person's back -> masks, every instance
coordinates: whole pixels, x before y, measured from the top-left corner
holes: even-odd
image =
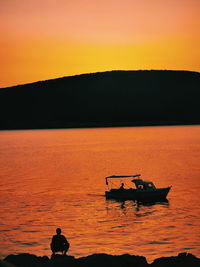
[[[57,252],[63,252],[64,256],[65,255],[69,248],[69,244],[65,236],[63,235],[61,235],[61,229],[59,228],[57,228],[56,231],[57,234],[52,237],[51,245],[51,249],[54,255],[56,251]]]

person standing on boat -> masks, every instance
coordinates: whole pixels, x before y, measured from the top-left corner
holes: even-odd
[[[56,230],[56,236],[55,234],[52,238],[51,244],[51,248],[53,255],[57,252],[62,252],[64,256],[65,254],[66,256],[66,254],[68,250],[70,245],[69,244],[69,243],[64,235],[61,235],[61,230],[62,229],[58,228]]]

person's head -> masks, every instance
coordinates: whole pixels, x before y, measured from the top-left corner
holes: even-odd
[[[124,186],[124,183],[122,181],[121,186]]]
[[[61,234],[61,230],[62,229],[58,228],[57,227],[56,232],[58,235]]]

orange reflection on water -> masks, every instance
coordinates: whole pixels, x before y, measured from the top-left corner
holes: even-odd
[[[0,203],[1,213],[0,237],[2,241],[0,245],[2,256],[12,253],[27,252],[42,255],[50,255],[50,240],[57,227],[61,227],[71,245],[69,254],[77,257],[97,253],[121,254],[128,253],[146,256],[149,261],[157,257],[177,254],[183,251],[188,251],[200,256],[199,240],[200,202],[198,195],[200,188],[199,178],[200,170],[199,164],[200,156],[200,126],[189,126],[187,127],[160,127],[60,130],[18,131],[0,132],[0,154],[1,174],[0,181],[1,199]],[[154,205],[137,205],[134,201],[119,202],[106,200],[104,196],[105,186],[105,177],[109,175],[133,174],[142,173],[144,178],[152,180],[159,187],[172,185],[168,203],[158,203]]]

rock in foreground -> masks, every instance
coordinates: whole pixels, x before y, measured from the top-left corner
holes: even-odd
[[[179,253],[178,256],[170,257],[162,257],[154,260],[154,262],[150,265],[153,267],[190,267],[199,267],[200,265],[200,258],[198,258],[192,254],[188,253]]]
[[[181,253],[177,256],[169,257],[164,257],[155,259],[153,263],[148,264],[145,257],[141,256],[136,256],[127,254],[116,256],[118,255],[99,254],[95,254],[85,257],[77,258],[77,259],[72,256],[55,255],[50,260],[47,256],[39,257],[35,255],[24,253],[25,254],[13,255],[9,255],[4,259],[4,263],[10,263],[14,266],[21,267],[151,267],[200,267],[200,259],[193,255],[189,253]]]

